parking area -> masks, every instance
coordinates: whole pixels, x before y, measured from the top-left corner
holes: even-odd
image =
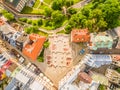
[[[13,63],[8,59],[10,58],[8,58],[3,54],[5,53],[1,54],[0,55],[0,69],[6,70],[8,67],[9,69],[9,66]]]

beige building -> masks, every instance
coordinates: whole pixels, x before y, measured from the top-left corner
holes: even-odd
[[[111,69],[107,69],[105,76],[106,74],[106,76],[109,80],[111,82],[120,86],[120,74],[116,71]]]

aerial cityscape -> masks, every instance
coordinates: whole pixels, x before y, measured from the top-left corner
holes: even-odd
[[[120,0],[0,0],[0,90],[120,90]]]

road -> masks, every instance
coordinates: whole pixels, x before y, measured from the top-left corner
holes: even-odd
[[[89,53],[98,54],[120,54],[120,49],[116,49],[114,48],[112,49],[102,49],[94,50],[90,50]]]

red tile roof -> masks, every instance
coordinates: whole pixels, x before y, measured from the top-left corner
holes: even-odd
[[[90,35],[87,29],[75,29],[71,31],[71,41],[74,42],[89,42],[90,40]]]
[[[42,49],[44,43],[46,39],[44,36],[40,36],[36,34],[30,34],[29,37],[30,42],[26,44],[22,51],[24,55],[25,55],[33,60],[36,60]]]
[[[5,23],[0,17],[0,26],[4,25]]]
[[[113,60],[118,61],[120,61],[120,55],[112,55],[113,59]]]
[[[80,80],[86,83],[91,83],[92,82],[92,78],[86,73],[84,72],[80,72],[79,75]]]

